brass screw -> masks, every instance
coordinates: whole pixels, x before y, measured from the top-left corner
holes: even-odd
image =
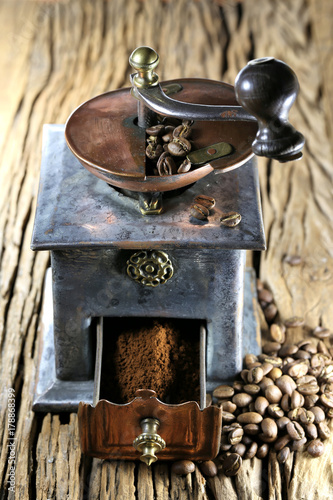
[[[134,448],[142,453],[140,460],[147,464],[149,466],[157,460],[157,458],[155,454],[162,450],[166,447],[166,443],[157,433],[160,423],[158,419],[152,418],[146,418],[140,422],[143,433],[138,436],[133,442]]]

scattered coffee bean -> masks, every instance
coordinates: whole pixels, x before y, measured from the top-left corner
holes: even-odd
[[[285,341],[285,332],[281,325],[274,323],[270,325],[270,334],[272,341],[278,342],[282,345]]]
[[[288,445],[291,440],[290,436],[287,434],[285,435],[280,437],[276,440],[274,444],[274,448],[276,451],[280,451],[285,447]]]
[[[239,213],[231,211],[232,212],[224,213],[223,213],[220,219],[220,223],[225,226],[230,227],[234,227],[238,225],[241,221],[241,216]]]
[[[304,428],[307,436],[311,439],[316,439],[318,436],[318,431],[316,426],[314,423],[311,423],[304,425]]]
[[[305,444],[307,443],[307,439],[306,437],[302,437],[304,438],[298,440],[294,440],[291,445],[291,451],[299,451],[303,449]]]
[[[278,428],[276,422],[271,418],[264,418],[262,422],[261,423],[261,428],[264,435],[264,436],[269,438],[276,439],[277,437],[278,432]]]
[[[262,459],[266,457],[269,451],[269,445],[266,443],[261,444],[263,445],[258,446],[258,449],[256,455],[259,459]]]
[[[280,389],[276,385],[272,385],[268,387],[267,387],[265,391],[265,396],[269,403],[277,403],[281,400],[282,396],[282,393]]]
[[[288,374],[294,378],[298,378],[307,374],[309,369],[309,365],[308,360],[298,360],[293,363],[293,365],[288,370]]]
[[[192,165],[190,161],[186,158],[180,165],[177,170],[178,175],[179,174],[186,173],[189,171],[190,171]]]
[[[274,367],[268,374],[267,376],[273,380],[274,382],[283,375],[283,373],[281,369],[277,367]]]
[[[259,413],[253,412],[246,412],[241,414],[237,417],[237,421],[242,424],[260,424],[263,419],[263,418]]]
[[[256,454],[258,449],[258,444],[254,441],[253,441],[244,455],[244,459],[249,459],[253,458]]]
[[[154,137],[159,136],[163,134],[165,130],[165,126],[161,124],[159,125],[155,125],[151,127],[146,129],[146,135]]]
[[[212,197],[205,195],[199,195],[195,197],[194,202],[197,203],[198,203],[204,206],[210,210],[211,209],[215,206],[215,199]]]
[[[318,423],[317,428],[319,437],[324,440],[329,438],[331,433],[330,429],[325,421],[321,421],[323,422]]]
[[[230,423],[237,419],[236,418],[233,414],[225,411],[222,411],[222,421],[225,423]]]
[[[265,318],[268,323],[272,322],[275,318],[277,314],[277,308],[274,303],[273,305],[271,302],[264,310],[264,314]]]
[[[238,406],[230,401],[226,401],[228,402],[223,402],[222,405],[223,410],[230,413],[234,413],[236,411],[237,407]]]
[[[246,393],[239,393],[235,395],[234,395],[231,401],[237,405],[237,407],[242,408],[248,406],[253,399],[251,395]]]
[[[333,393],[325,393],[321,395],[319,399],[322,404],[327,408],[333,408]]]
[[[224,399],[231,398],[234,394],[234,390],[231,386],[227,385],[219,385],[219,386],[215,388],[212,394],[214,398],[220,399]]]
[[[321,326],[317,326],[312,332],[314,336],[320,339],[322,339],[330,336],[331,332],[326,328]]]
[[[289,328],[300,327],[304,325],[304,318],[296,316],[289,318],[284,323],[287,328]]]
[[[302,439],[305,437],[305,433],[303,428],[298,422],[294,421],[287,423],[286,429],[291,439],[296,440]]]
[[[190,209],[190,214],[195,218],[201,220],[206,220],[209,215],[209,210],[205,207],[201,205],[197,204],[193,204]]]
[[[257,397],[254,404],[255,408],[255,411],[259,413],[259,414],[263,416],[265,414],[266,410],[269,405],[269,401],[264,397],[260,396],[258,397]]]
[[[243,428],[245,433],[251,436],[259,434],[260,430],[260,428],[258,424],[245,424]]]
[[[252,396],[256,395],[260,392],[260,388],[258,385],[254,384],[245,384],[243,388],[245,392],[251,395]]]
[[[307,452],[313,457],[317,457],[321,456],[324,452],[325,447],[323,443],[319,439],[315,439],[311,441],[310,441],[307,447]]]
[[[246,445],[242,443],[238,443],[235,445],[231,447],[230,452],[232,453],[236,453],[242,457],[243,457],[246,452]]]
[[[177,157],[181,157],[186,155],[187,153],[191,151],[191,144],[187,139],[182,137],[177,137],[179,138],[175,138],[169,143],[168,144],[168,150],[170,154]]]
[[[217,474],[218,473],[216,464],[213,461],[209,460],[208,461],[204,461],[199,464],[200,471],[201,471],[204,476],[209,477],[215,477]]]
[[[174,474],[179,475],[186,475],[195,471],[195,465],[192,461],[188,460],[180,460],[173,463],[171,469]]]
[[[263,347],[262,349],[264,353],[270,355],[274,355],[281,349],[281,345],[280,343],[271,341],[272,342],[267,342]],[[280,353],[279,354],[280,356]]]
[[[284,447],[282,450],[281,449],[277,455],[277,459],[280,464],[284,464],[288,458],[290,454],[290,450],[289,447]]]
[[[234,445],[240,442],[241,442],[244,432],[242,428],[236,428],[229,432],[228,436],[228,440],[231,445]]]
[[[268,290],[264,288],[258,292],[258,300],[266,302],[268,304],[272,302],[273,301],[273,297],[272,293]]]
[[[232,453],[229,455],[224,459],[222,468],[225,475],[228,476],[235,476],[239,471],[241,467],[242,463],[242,458],[236,453]]]

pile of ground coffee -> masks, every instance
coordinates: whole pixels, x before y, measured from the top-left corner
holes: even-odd
[[[157,397],[164,402],[173,404],[200,399],[199,376],[199,338],[197,322],[186,320],[157,319],[149,318],[129,318],[116,320],[109,318],[105,321],[104,334],[103,371],[102,376],[101,397],[116,403],[127,403],[134,398],[137,389],[152,389],[157,393]]]

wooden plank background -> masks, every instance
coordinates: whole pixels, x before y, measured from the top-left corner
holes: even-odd
[[[160,55],[159,78],[200,77],[233,82],[237,73],[250,58],[268,56],[280,58],[292,66],[300,79],[301,92],[291,118],[308,139],[302,161],[285,164],[260,160],[259,166],[268,250],[260,256],[253,256],[261,277],[273,292],[282,319],[295,315],[304,317],[309,330],[319,324],[329,327],[333,325],[333,234],[332,177],[333,101],[332,94],[333,66],[332,37],[333,3],[329,0],[244,0],[241,4],[231,0],[125,0],[76,0],[69,1],[0,0],[0,79],[1,83],[0,102],[1,193],[0,228],[1,276],[0,336],[1,354],[0,435],[3,444],[0,455],[0,499],[155,499],[159,500],[176,499],[328,499],[333,497],[332,438],[323,457],[314,460],[303,454],[293,453],[283,468],[277,464],[274,453],[264,462],[254,459],[246,461],[239,475],[232,479],[220,475],[206,481],[197,469],[191,476],[179,477],[172,474],[169,465],[158,463],[149,470],[143,464],[90,460],[80,454],[76,415],[35,415],[31,409],[38,340],[38,328],[44,275],[49,259],[47,252],[32,253],[29,248],[38,186],[43,123],[64,123],[71,111],[82,102],[102,92],[129,85],[128,56],[135,47],[143,44],[153,46]],[[16,493],[8,492],[8,427],[7,388],[16,388]],[[289,255],[300,255],[301,265],[291,266],[285,258]],[[295,331],[289,337],[299,339],[303,332]]]

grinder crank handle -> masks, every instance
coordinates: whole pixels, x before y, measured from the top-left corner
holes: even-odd
[[[131,75],[132,89],[134,96],[143,104],[155,112],[161,115],[191,120],[226,121],[257,121],[259,127],[256,138],[252,144],[253,151],[256,155],[276,159],[281,162],[299,159],[302,155],[301,151],[304,144],[304,137],[288,122],[288,113],[298,93],[299,87],[297,77],[290,67],[281,61],[271,58],[263,58],[250,61],[240,72],[236,78],[235,85],[236,97],[241,106],[222,106],[204,105],[180,102],[168,97],[163,91],[158,82],[158,76],[152,71],[157,67],[159,60],[157,53],[149,47],[139,47],[131,55],[129,61],[131,65],[137,72]]]

